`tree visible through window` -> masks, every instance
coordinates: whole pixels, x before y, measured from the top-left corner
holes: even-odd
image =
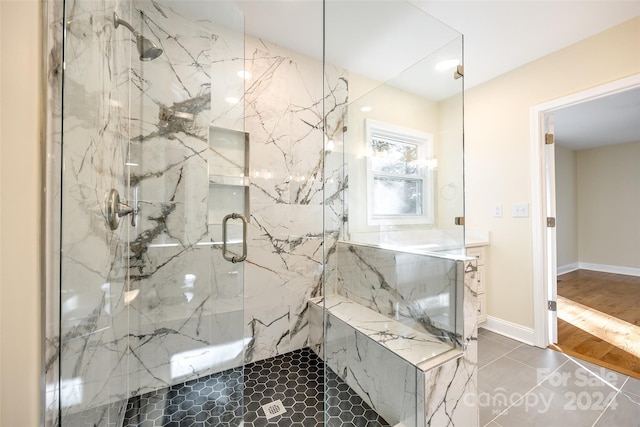
[[[368,215],[370,224],[408,224],[429,223],[433,221],[432,183],[431,174],[427,167],[427,161],[431,155],[431,135],[408,129],[404,129],[374,121],[367,120],[367,134],[370,155],[368,161]]]

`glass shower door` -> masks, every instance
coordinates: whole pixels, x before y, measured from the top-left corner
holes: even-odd
[[[66,24],[63,117],[63,149],[60,368],[60,425],[162,425],[196,418],[212,425],[240,425],[242,421],[242,368],[244,361],[243,316],[243,246],[247,183],[238,173],[222,170],[222,163],[232,157],[217,145],[221,141],[211,129],[222,129],[245,142],[242,102],[243,81],[236,72],[244,67],[243,15],[229,2],[185,2],[177,3],[147,2],[76,1],[64,3]],[[228,100],[240,90],[234,104]]]
[[[211,20],[225,18],[224,4],[195,2],[178,5],[160,2],[133,2],[131,15],[141,35],[154,41],[163,52],[156,60],[144,61],[132,60],[131,87],[132,96],[129,188],[139,207],[139,223],[131,231],[129,253],[129,290],[139,293],[130,306],[129,327],[129,393],[131,397],[125,424],[157,413],[158,401],[162,401],[164,424],[197,418],[215,426],[219,421],[234,426],[242,421],[242,367],[244,356],[243,325],[243,197],[246,187],[240,175],[244,170],[225,171],[221,159],[232,159],[231,155],[220,148],[220,137],[211,129],[221,129],[244,140],[242,109],[239,104],[224,103],[228,108],[220,113],[215,110],[221,101],[216,94],[217,87],[224,86],[229,90],[241,79],[222,65],[230,58],[243,58],[243,31],[221,26]],[[234,176],[235,181],[219,185],[215,178]],[[235,14],[235,22],[242,23],[241,16]]]
[[[124,202],[128,193],[126,181],[129,115],[129,68],[132,51],[130,39],[116,36],[110,16],[114,5],[106,2],[79,1],[64,3],[64,51],[62,123],[62,162],[60,262],[59,385],[57,398],[59,425],[116,425],[123,414],[123,399],[127,398],[128,352],[127,260],[129,227],[126,223],[112,229],[105,218],[112,190],[117,190]]]

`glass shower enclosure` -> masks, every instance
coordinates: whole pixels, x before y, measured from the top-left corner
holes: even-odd
[[[50,196],[59,206],[59,239],[48,296],[46,419],[51,426],[215,426],[312,425],[425,426],[424,371],[462,353],[462,277],[458,259],[464,252],[464,204],[462,109],[462,36],[407,2],[277,1],[66,0],[47,4],[52,64],[49,71],[54,136],[49,155],[55,159],[59,192]]]
[[[122,425],[124,414],[146,404],[138,395],[158,400],[171,394],[171,386],[226,371],[234,386],[223,393],[230,402],[220,416],[228,426],[242,424],[242,369],[245,349],[243,309],[244,263],[249,180],[249,138],[244,129],[244,78],[236,73],[244,68],[244,37],[242,13],[231,3],[217,2],[176,5],[151,2],[64,1],[64,68],[62,82],[62,151],[59,384],[59,425]],[[217,22],[197,16],[216,16]]]
[[[325,128],[325,202],[325,273],[323,297],[315,299],[312,314],[323,322],[318,341],[329,373],[335,373],[392,426],[420,427],[431,424],[432,395],[425,383],[433,368],[462,355],[464,330],[463,301],[463,267],[459,257],[465,255],[463,155],[463,36],[407,2],[327,2],[325,6],[325,98],[327,102]],[[340,425],[344,413],[327,413],[328,425]],[[338,108],[333,107],[334,98],[342,101]],[[328,387],[327,400],[335,398]]]

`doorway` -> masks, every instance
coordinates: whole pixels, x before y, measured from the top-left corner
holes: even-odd
[[[591,362],[636,378],[640,378],[640,322],[640,314],[636,305],[640,295],[640,277],[582,269],[578,269],[558,276],[558,343],[551,346],[556,350]]]
[[[555,303],[561,306],[564,300],[555,297],[558,290],[557,273],[581,269],[603,269],[595,263],[584,262],[580,264],[577,258],[568,269],[563,260],[556,265],[562,254],[555,255],[559,248],[555,236],[562,230],[563,224],[559,222],[558,229],[553,228],[553,220],[548,225],[547,217],[556,217],[555,206],[555,148],[548,156],[549,145],[545,144],[545,134],[549,133],[549,117],[555,115],[561,117],[563,110],[584,106],[589,101],[600,101],[610,95],[621,94],[640,87],[640,75],[636,75],[543,104],[531,108],[532,137],[531,142],[532,164],[532,206],[533,236],[534,298],[535,344],[540,347],[545,347],[555,343],[558,331],[557,311],[553,310]],[[554,117],[551,121],[558,128],[558,117]]]

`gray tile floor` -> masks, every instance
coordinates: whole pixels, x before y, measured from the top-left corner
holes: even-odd
[[[640,427],[640,380],[635,379],[572,357],[547,349],[532,347],[481,328],[479,334],[478,395],[480,426],[493,427]]]

